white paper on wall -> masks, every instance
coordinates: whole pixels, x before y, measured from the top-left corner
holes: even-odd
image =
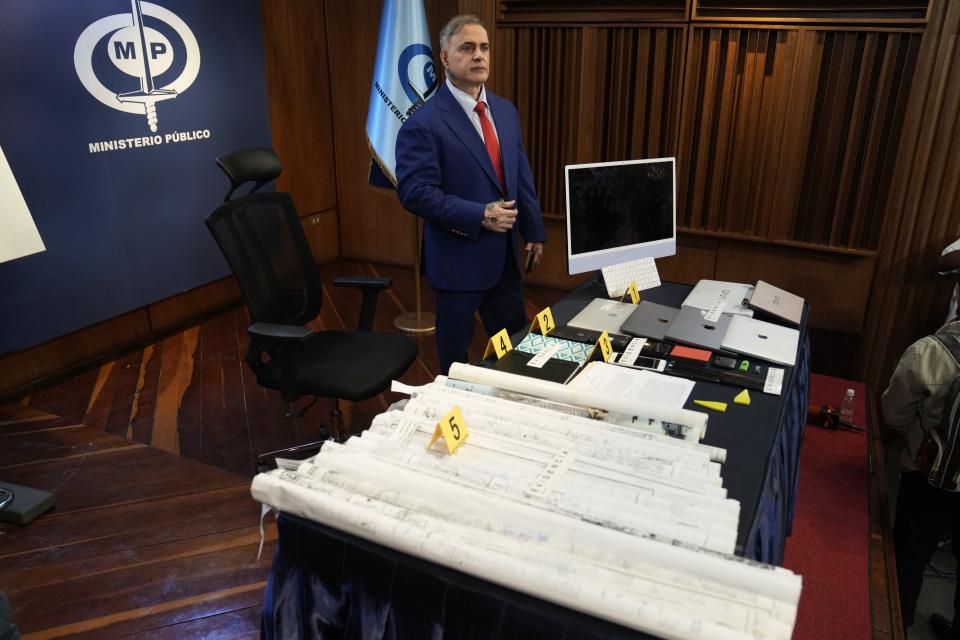
[[[45,250],[45,246],[16,181],[11,168],[1,147],[0,149],[0,231],[0,263],[5,262],[40,252]]]

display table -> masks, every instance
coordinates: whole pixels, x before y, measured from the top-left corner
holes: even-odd
[[[709,423],[704,443],[726,449],[727,457],[722,473],[729,497],[740,501],[741,506],[737,553],[746,557],[774,564],[781,564],[785,539],[789,535],[793,517],[799,453],[808,406],[809,376],[809,342],[806,327],[809,308],[805,306],[800,331],[799,347],[795,367],[785,367],[782,393],[779,397],[751,390],[751,405],[743,411],[716,412],[694,405],[694,399],[729,402],[740,389],[732,386],[698,381],[684,409],[708,412]],[[606,290],[598,276],[585,282],[551,309],[557,326],[564,325],[595,297],[606,297]],[[689,285],[665,283],[661,287],[640,292],[643,300],[678,308],[691,289]]]
[[[263,631],[264,638],[403,638],[462,637],[572,638],[649,637],[441,566],[402,554],[317,523],[284,514],[278,518],[279,539],[264,604]],[[751,392],[752,405],[723,413],[711,411],[705,443],[728,450],[722,473],[729,497],[741,501],[737,554],[779,565],[792,522],[797,478],[797,463],[806,414],[809,379],[809,351],[805,308],[796,367],[785,367],[782,396]],[[552,308],[556,324],[563,325],[594,297],[605,297],[605,290],[596,278],[586,282]],[[692,403],[694,399],[730,402],[740,388],[698,381],[685,409],[705,411]],[[641,293],[644,300],[678,307],[691,288],[687,285],[667,284]]]

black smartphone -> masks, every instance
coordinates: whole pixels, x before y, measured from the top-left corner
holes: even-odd
[[[714,358],[713,364],[718,367],[728,369],[733,369],[736,367],[737,363],[736,359],[724,356],[719,356],[719,355]]]
[[[532,271],[534,262],[534,251],[529,249],[526,253],[524,270],[528,273]]]
[[[641,353],[648,354],[655,354],[659,356],[664,356],[669,354],[672,349],[672,345],[664,342],[658,342],[651,340],[647,340],[642,349]]]

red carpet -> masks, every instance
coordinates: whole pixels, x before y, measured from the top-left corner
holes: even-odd
[[[807,424],[805,431],[800,461],[797,503],[792,533],[786,542],[784,566],[803,576],[803,588],[793,640],[822,640],[865,639],[871,636],[870,609],[868,590],[868,482],[867,439],[865,434],[843,430],[832,431]],[[859,426],[864,426],[866,392],[862,384],[814,374],[811,378],[810,403],[838,406],[848,386],[854,387],[857,403],[853,421]]]

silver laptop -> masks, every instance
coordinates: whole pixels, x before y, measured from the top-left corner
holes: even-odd
[[[682,303],[681,307],[693,307],[705,311],[709,311],[716,305],[722,305],[721,313],[729,315],[743,315],[753,317],[753,312],[747,305],[745,301],[751,297],[754,287],[748,284],[709,280],[702,279],[698,282]]]
[[[630,303],[616,301],[603,298],[597,298],[592,301],[566,324],[572,326],[597,331],[606,331],[619,334],[621,326],[637,307]]]
[[[801,321],[804,302],[803,298],[772,285],[759,279],[747,306],[762,314],[766,314],[772,318],[783,321],[793,326],[799,326]]]
[[[735,316],[730,319],[729,326],[722,341],[722,348],[731,351],[788,366],[794,366],[799,342],[799,330],[741,316]]]
[[[669,326],[679,312],[679,309],[647,301],[641,301],[634,311],[621,326],[621,331],[630,335],[662,340]]]
[[[683,307],[673,320],[665,333],[665,337],[670,340],[711,350],[719,350],[728,327],[731,322],[731,316],[722,313],[716,321],[710,321],[704,318],[700,310],[692,307]]]

